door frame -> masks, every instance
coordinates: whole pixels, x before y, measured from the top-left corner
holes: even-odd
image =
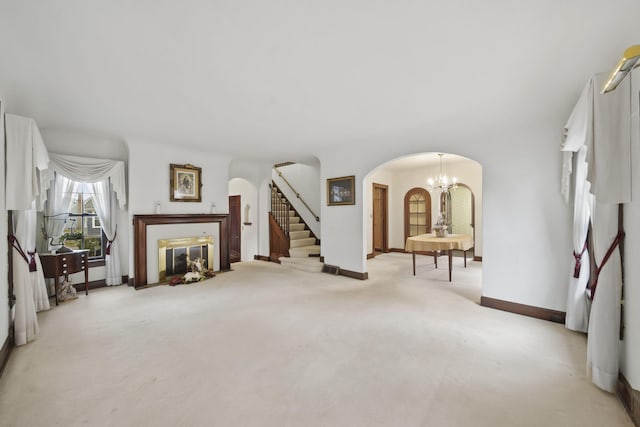
[[[228,195],[229,203],[229,250],[230,262],[242,262],[242,220],[241,216],[242,202],[242,195]],[[233,239],[234,225],[238,231],[238,259],[234,261],[231,257],[232,252],[231,249],[231,244]],[[238,207],[237,218],[232,214],[231,203],[231,199],[237,200]]]
[[[388,190],[390,186],[377,183],[373,183],[372,186],[372,248],[373,256],[376,256],[375,233],[376,216],[375,201],[375,196],[376,190],[383,190],[383,194],[382,219],[381,217],[382,225],[382,253],[389,253],[389,203],[388,205],[389,197]]]

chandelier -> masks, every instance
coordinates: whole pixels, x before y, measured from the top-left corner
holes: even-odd
[[[427,181],[427,188],[431,191],[435,190],[439,190],[444,193],[448,192],[451,188],[457,188],[457,177],[449,178],[443,171],[443,153],[438,153],[440,166],[440,170],[439,175],[434,179],[430,177]]]

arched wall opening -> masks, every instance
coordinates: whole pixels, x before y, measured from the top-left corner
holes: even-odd
[[[436,177],[440,172],[439,159],[436,152],[431,152],[400,157],[386,162],[370,171],[363,179],[363,233],[365,241],[364,249],[368,258],[372,257],[374,253],[374,235],[373,188],[374,184],[381,184],[388,187],[388,250],[392,252],[403,252],[405,245],[405,225],[406,217],[404,209],[404,204],[405,197],[408,192],[417,188],[422,188],[430,193],[431,201],[431,211],[432,225],[435,224],[441,212],[441,192],[437,190],[428,190],[427,181],[430,177]],[[482,167],[480,163],[465,157],[446,153],[443,157],[443,172],[450,177],[456,177],[458,182],[469,188],[473,195],[474,227],[475,240],[474,255],[476,259],[482,259],[483,236],[482,229],[483,220],[482,213],[483,200]]]
[[[258,214],[259,210],[258,199],[258,190],[255,184],[244,178],[234,178],[229,181],[229,196],[240,196],[240,231],[241,253],[241,261],[249,261],[253,259],[255,255],[259,253],[258,246],[259,237],[258,230]]]

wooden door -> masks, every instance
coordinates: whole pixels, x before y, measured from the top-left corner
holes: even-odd
[[[373,216],[372,220],[373,224],[373,252],[388,252],[388,186],[374,183],[373,186]]]
[[[241,195],[235,195],[233,196],[229,196],[229,217],[230,239],[229,243],[230,253],[230,263],[241,261]]]

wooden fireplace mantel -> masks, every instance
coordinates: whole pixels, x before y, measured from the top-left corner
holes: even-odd
[[[229,214],[160,214],[156,215],[134,215],[133,221],[134,225],[134,286],[137,288],[147,286],[147,226],[152,225],[183,224],[196,223],[219,223],[220,265],[220,270],[225,271],[230,270],[229,246]]]

